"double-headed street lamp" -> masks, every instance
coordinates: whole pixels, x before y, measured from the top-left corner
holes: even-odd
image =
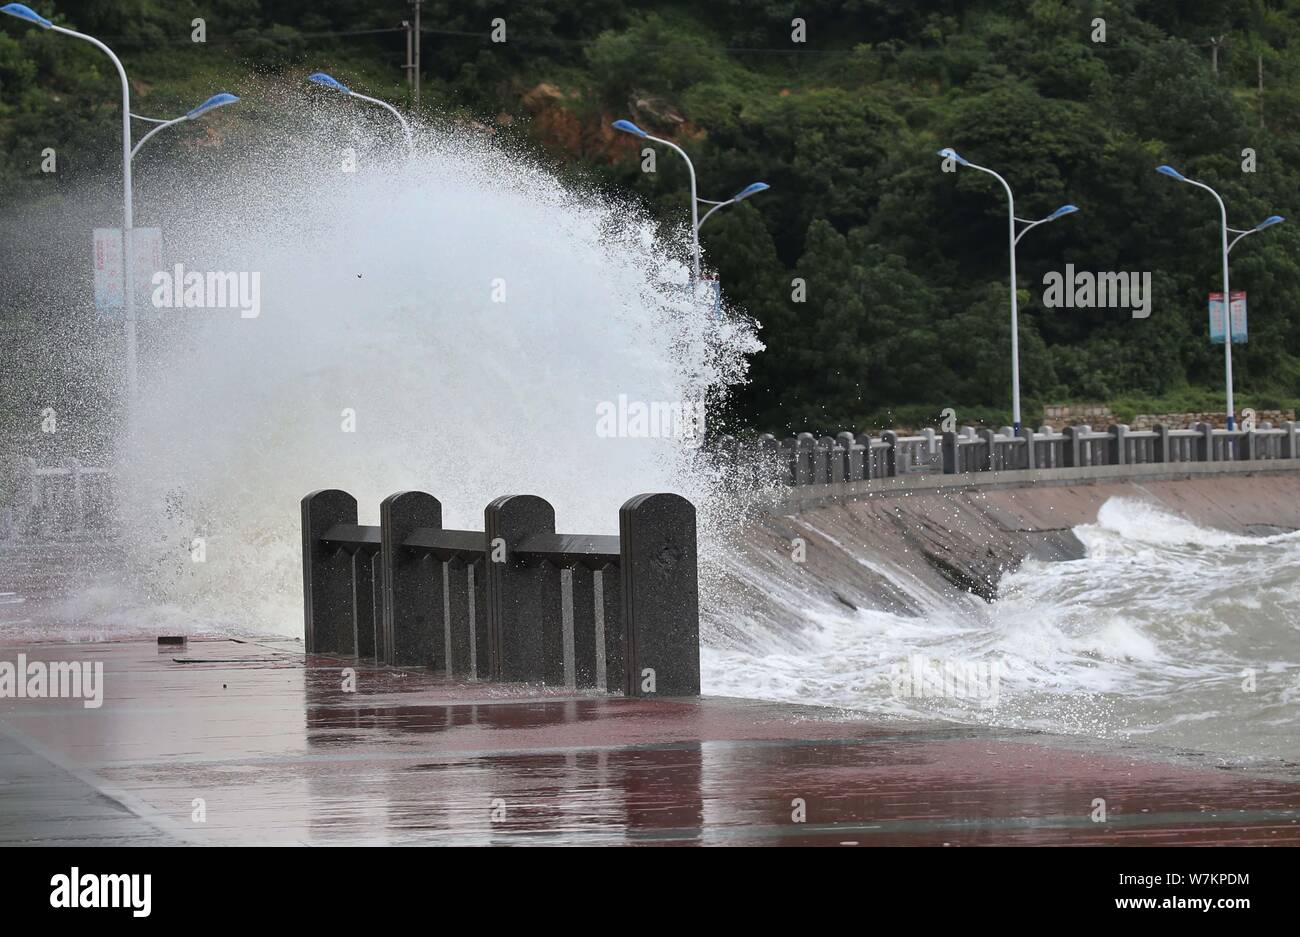
[[[945,159],[951,159],[960,165],[987,173],[997,179],[1003,185],[1008,197],[1008,228],[1010,267],[1010,288],[1012,361],[1013,427],[1018,436],[1021,423],[1018,335],[1018,311],[1016,273],[1016,246],[1021,237],[1032,228],[1078,211],[1074,204],[1063,205],[1048,215],[1036,221],[1018,218],[1014,213],[1014,198],[1011,188],[1002,176],[990,169],[969,162],[950,148],[938,150],[938,154]],[[1017,223],[1026,226],[1017,232]]]
[[[702,199],[697,196],[696,177],[693,164],[686,152],[679,146],[671,141],[650,135],[629,120],[620,119],[612,124],[613,128],[622,132],[668,146],[679,154],[685,160],[689,173],[691,192],[692,270],[692,289],[700,277],[700,259],[699,230],[706,219],[719,209],[739,202],[771,187],[765,183],[761,182],[752,183],[728,200],[718,201]],[[700,219],[698,207],[701,203],[714,206]]]
[[[128,400],[127,406],[128,418],[133,410],[138,388],[135,293],[132,259],[131,234],[133,227],[133,202],[132,159],[146,140],[163,127],[194,118],[212,109],[238,100],[235,96],[224,92],[216,95],[178,119],[161,122],[133,148],[132,141],[129,82],[121,61],[109,47],[94,37],[56,25],[23,4],[9,3],[0,8],[2,12],[49,30],[89,42],[105,53],[111,60],[119,76],[122,92],[123,227],[123,266],[125,282],[125,366]]]
[[[409,157],[414,154],[414,145],[412,133],[408,122],[397,109],[385,101],[356,92],[324,72],[317,72],[308,76],[309,81],[338,92],[383,107],[393,114],[401,124],[405,137]]]
[[[133,209],[131,163],[132,151],[131,136],[130,91],[127,76],[121,61],[109,47],[94,37],[55,25],[23,4],[11,3],[0,8],[0,12],[25,20],[43,28],[89,42],[105,53],[111,60],[120,78],[122,94],[123,226],[124,238],[129,242],[129,233],[133,226]],[[135,313],[133,306],[133,282],[130,269],[129,244],[124,241],[124,268],[126,275],[127,306],[125,320],[125,341],[128,411],[136,396],[137,380]]]
[[[1285,220],[1280,216],[1274,215],[1267,218],[1252,229],[1233,229],[1228,226],[1225,203],[1216,191],[1208,185],[1186,177],[1169,165],[1159,165],[1156,171],[1182,182],[1204,189],[1213,195],[1219,206],[1221,214],[1222,276],[1224,323],[1225,371],[1227,422],[1227,429],[1232,430],[1235,424],[1235,410],[1233,389],[1231,294],[1229,288],[1229,253],[1232,247],[1243,238]],[[1229,243],[1228,232],[1234,233],[1238,236]]]
[[[132,159],[153,135],[166,128],[181,123],[192,120],[216,108],[237,102],[240,98],[228,92],[220,92],[180,117],[169,120],[152,118],[131,114],[133,118],[145,121],[156,125],[135,144],[130,153]]]

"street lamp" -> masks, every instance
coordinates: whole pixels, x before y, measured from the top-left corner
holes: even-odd
[[[1208,185],[1186,177],[1169,165],[1159,165],[1155,171],[1180,181],[1204,189],[1213,195],[1219,206],[1221,213],[1222,272],[1225,333],[1224,337],[1227,428],[1233,430],[1235,423],[1235,413],[1231,348],[1232,342],[1231,294],[1229,290],[1229,251],[1242,238],[1284,221],[1281,216],[1272,215],[1250,230],[1228,228],[1225,203],[1216,191]],[[1231,243],[1227,240],[1229,231],[1238,235]]]
[[[990,169],[969,162],[950,148],[938,150],[938,155],[946,159],[951,159],[960,165],[992,175],[1001,183],[1008,196],[1008,228],[1010,267],[1010,288],[1012,355],[1013,424],[1015,433],[1019,435],[1021,424],[1018,335],[1018,309],[1016,279],[1016,246],[1023,235],[1032,228],[1078,211],[1077,205],[1069,204],[1063,205],[1048,215],[1035,221],[1016,217],[1014,213],[1014,198],[1011,188],[1002,176]],[[1017,233],[1017,223],[1027,225]]]
[[[631,135],[665,145],[677,152],[686,162],[689,174],[691,191],[692,271],[692,290],[700,277],[700,256],[699,231],[704,221],[715,211],[727,205],[734,204],[769,188],[766,183],[759,182],[751,184],[730,199],[722,202],[700,199],[697,195],[695,170],[692,161],[683,149],[671,141],[651,135],[629,120],[619,119],[612,124],[613,128]],[[698,207],[701,202],[713,206],[703,219],[699,218]]]
[[[385,101],[364,95],[354,91],[324,72],[317,72],[308,76],[308,80],[322,86],[349,96],[381,106],[393,114],[401,124],[405,137],[409,156],[414,154],[414,146],[412,133],[408,122],[397,109]]]
[[[700,202],[714,206],[699,220],[696,231],[698,231],[713,213],[724,207],[741,202],[753,195],[771,188],[768,184],[761,182],[755,182],[744,188],[730,199],[723,201],[713,201],[699,198]]]
[[[147,141],[155,134],[164,129],[173,125],[195,119],[204,114],[216,108],[237,102],[239,97],[224,91],[213,96],[181,117],[169,120],[155,119],[132,114],[132,117],[152,123],[157,124],[137,142],[131,151],[131,159],[135,156]]]
[[[131,161],[132,153],[130,116],[130,90],[126,73],[120,60],[109,47],[94,37],[56,25],[21,3],[9,3],[0,8],[2,12],[49,30],[89,42],[105,53],[111,60],[119,76],[122,90],[122,123],[124,268],[126,283],[125,349],[129,416],[137,395],[136,313],[134,306],[134,285],[131,267],[130,233],[133,226],[133,211]]]

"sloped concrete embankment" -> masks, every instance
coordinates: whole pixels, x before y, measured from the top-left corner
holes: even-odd
[[[989,601],[996,596],[1000,579],[1030,557],[1048,561],[1080,558],[1084,551],[1072,528],[1095,522],[1101,506],[1114,497],[1146,501],[1199,525],[1242,535],[1264,535],[1300,529],[1300,474],[1276,474],[1008,488],[954,488],[869,495],[858,500],[827,503],[793,513],[758,512],[747,525],[727,566],[729,612],[745,619],[749,627],[787,628],[802,621],[801,611],[818,603],[918,615],[939,602],[969,602],[973,594]]]

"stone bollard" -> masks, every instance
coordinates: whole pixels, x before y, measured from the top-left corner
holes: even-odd
[[[1035,432],[1030,428],[1022,425],[1019,435],[1025,440],[1023,444],[1025,453],[1023,469],[1027,470],[1033,470],[1037,468],[1038,458],[1037,459]]]
[[[1200,435],[1196,442],[1196,459],[1203,462],[1214,461],[1213,432],[1213,426],[1206,422],[1197,423],[1194,428]]]
[[[943,431],[942,436],[942,470],[944,474],[956,474],[960,472],[958,453],[958,434],[954,431]]]
[[[675,494],[644,494],[628,500],[620,510],[620,544],[626,666],[624,693],[629,696],[694,696],[700,693],[699,628],[696,526],[695,508],[689,501]]]
[[[1152,428],[1156,435],[1153,445],[1153,463],[1165,463],[1171,461],[1169,427],[1163,424],[1157,424]]]
[[[349,493],[335,489],[326,489],[308,493],[301,502],[303,549],[305,644],[306,653],[340,653],[348,643],[346,632],[352,628],[354,595],[351,573],[352,558],[343,551],[326,545],[322,539],[329,529],[338,524],[355,524],[357,519],[357,502]]]
[[[795,485],[808,485],[815,483],[814,464],[814,458],[815,438],[811,433],[803,432],[796,437],[795,446]]]
[[[437,498],[422,491],[404,491],[389,496],[381,502],[381,577],[383,600],[382,624],[376,646],[382,645],[384,663],[435,668],[442,652],[444,587],[441,564],[426,554],[409,550],[402,545],[419,528],[442,528],[442,508]]]
[[[1062,449],[1063,467],[1069,468],[1081,466],[1081,458],[1079,433],[1079,428],[1072,425],[1066,425],[1062,430],[1062,434],[1065,438]]]
[[[1129,462],[1129,454],[1127,450],[1129,427],[1124,424],[1112,424],[1108,428],[1111,438],[1108,443],[1108,465],[1123,465]]]
[[[562,685],[564,681],[563,617],[560,569],[546,562],[525,562],[514,553],[531,534],[555,533],[555,513],[548,501],[530,494],[496,498],[485,510],[485,549],[487,558],[489,643],[495,649],[493,679]]]
[[[985,445],[985,457],[981,460],[981,464],[975,467],[979,471],[994,471],[997,465],[996,458],[996,434],[991,428],[981,428],[975,432]]]
[[[888,447],[885,451],[884,466],[884,475],[892,477],[899,475],[898,452],[897,442],[899,437],[895,431],[887,430],[881,433],[881,440],[886,443]]]
[[[836,435],[837,444],[842,453],[844,480],[851,482],[863,480],[863,451],[856,441],[853,433],[842,431]]]

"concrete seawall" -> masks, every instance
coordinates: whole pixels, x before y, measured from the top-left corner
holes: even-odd
[[[803,599],[860,608],[878,608],[902,614],[921,614],[918,595],[966,602],[970,593],[991,600],[1002,577],[1027,559],[1062,560],[1083,556],[1083,547],[1071,530],[1094,522],[1102,505],[1115,496],[1146,501],[1199,525],[1242,535],[1268,535],[1300,529],[1300,473],[1233,473],[1190,477],[1031,484],[1009,488],[986,476],[983,484],[960,487],[902,487],[832,500],[814,498],[816,487],[799,489],[800,500],[777,497],[773,506],[753,517],[738,545],[741,560],[735,569],[754,569],[790,585]],[[746,610],[748,619],[775,628],[798,622],[798,604],[777,608],[770,599],[772,592],[737,576],[729,591]],[[793,559],[802,550],[803,562]]]

